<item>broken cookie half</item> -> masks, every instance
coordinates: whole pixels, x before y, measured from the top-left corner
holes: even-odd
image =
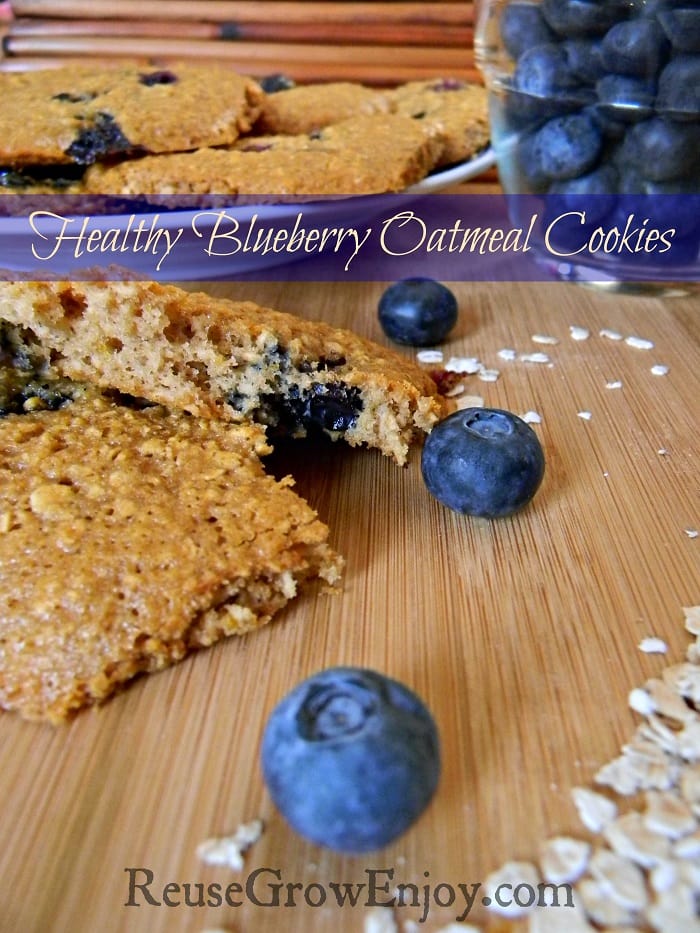
[[[311,507],[292,490],[290,478],[279,481],[265,474],[258,456],[270,451],[261,428],[251,424],[234,424],[177,413],[63,381],[55,384],[20,377],[2,381],[3,415],[0,421],[0,590],[3,606],[0,634],[0,706],[29,718],[59,722],[79,708],[102,701],[139,673],[156,671],[176,662],[195,649],[266,624],[303,586],[317,579],[333,586],[339,578],[343,561],[328,544],[328,530]]]
[[[404,465],[410,447],[444,415],[444,402],[431,378],[409,359],[353,333],[246,302],[220,299],[153,282],[0,282],[0,320],[6,349],[51,376],[66,377],[110,388],[200,416],[264,424],[269,437],[280,434],[300,436],[319,430],[334,439],[343,438],[350,444],[374,447]]]

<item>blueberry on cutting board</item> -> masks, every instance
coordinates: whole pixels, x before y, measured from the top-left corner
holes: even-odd
[[[535,433],[521,418],[502,409],[468,408],[454,413],[433,428],[424,445],[421,464],[423,479],[430,493],[447,507],[460,513],[489,518],[498,518],[512,514],[530,501],[539,487],[544,475],[545,464],[543,450]]]
[[[425,277],[405,278],[390,285],[381,296],[378,307],[380,324],[386,335],[397,343],[413,346],[425,346],[437,344],[446,338],[456,323],[458,315],[457,301],[453,293],[439,281]]]
[[[432,716],[419,697],[400,683],[377,672],[363,668],[339,667],[321,671],[299,684],[274,709],[266,725],[262,743],[261,760],[264,778],[274,804],[295,831],[316,844],[350,854],[372,851],[384,847],[404,833],[426,808],[437,787],[440,771],[439,737]]]

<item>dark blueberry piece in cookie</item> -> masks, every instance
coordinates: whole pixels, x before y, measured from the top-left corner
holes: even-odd
[[[291,78],[281,73],[275,73],[261,78],[258,82],[264,92],[270,94],[295,87],[295,81]]]
[[[170,70],[158,70],[152,72],[139,75],[139,82],[146,86],[162,85],[175,83],[179,80],[176,74]]]
[[[98,112],[92,122],[86,125],[66,151],[66,154],[79,164],[90,164],[105,156],[129,151],[134,148],[110,113]]]
[[[670,43],[662,27],[655,19],[645,18],[638,18],[616,24],[607,32],[602,41],[602,62],[610,72],[646,78],[654,77],[668,58]]]
[[[527,49],[552,42],[556,38],[554,33],[545,21],[539,6],[530,2],[520,2],[516,0],[506,6],[500,18],[500,31],[504,46],[513,59],[518,59]]]
[[[79,94],[70,92],[61,92],[52,96],[52,100],[65,103],[81,103],[88,102],[94,99],[96,95],[92,93],[87,92]]]

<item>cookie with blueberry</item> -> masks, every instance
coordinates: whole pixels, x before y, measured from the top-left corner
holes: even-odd
[[[264,94],[257,83],[222,66],[198,65],[178,65],[165,70],[126,66],[111,68],[74,67],[0,74],[0,164],[7,167],[72,164],[83,166],[105,159],[143,153],[180,151],[231,143],[242,133],[248,131],[258,115]]]
[[[401,191],[424,178],[437,164],[443,150],[444,138],[436,129],[402,115],[387,114],[354,117],[309,134],[245,137],[229,148],[205,148],[192,153],[175,153],[125,160],[113,165],[93,165],[86,173],[84,182],[87,192],[110,195],[205,194],[255,195],[266,201],[282,196],[313,196],[375,194]]]
[[[0,282],[0,316],[15,345],[23,350],[37,368],[49,376],[66,377],[116,390],[201,417],[264,424],[269,437],[316,434],[376,448],[403,465],[411,444],[429,432],[445,411],[432,378],[405,356],[345,330],[245,302],[231,301],[152,282],[107,282]]]
[[[328,82],[293,86],[266,94],[259,117],[252,131],[256,134],[281,134],[296,135],[312,132],[354,116],[387,113],[389,109],[389,102],[382,92],[355,82]]]
[[[2,397],[24,400],[0,416],[0,462],[4,479],[0,491],[0,591],[4,607],[0,624],[0,708],[16,711],[24,718],[60,723],[80,708],[102,702],[139,674],[158,671],[228,636],[247,632],[269,622],[303,588],[316,579],[334,586],[343,565],[328,543],[328,530],[310,506],[291,489],[289,482],[266,475],[258,456],[270,451],[260,427],[196,418],[97,391],[44,380],[41,394],[21,380],[3,386]]]
[[[442,151],[438,161],[439,166],[445,166],[470,159],[487,147],[490,137],[487,97],[486,91],[482,85],[455,79],[440,79],[410,82],[401,85],[387,94],[394,113],[411,118],[442,138]]]

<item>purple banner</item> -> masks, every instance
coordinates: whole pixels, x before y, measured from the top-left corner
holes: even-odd
[[[202,280],[273,280],[390,281],[416,274],[447,281],[540,281],[558,278],[595,278],[623,281],[700,281],[700,194],[658,195],[522,195],[436,194],[420,196],[405,194],[314,200],[268,198],[268,203],[210,198],[102,198],[61,195],[44,196],[6,195],[0,200],[0,267],[5,278],[28,279],[136,278],[169,281]]]

